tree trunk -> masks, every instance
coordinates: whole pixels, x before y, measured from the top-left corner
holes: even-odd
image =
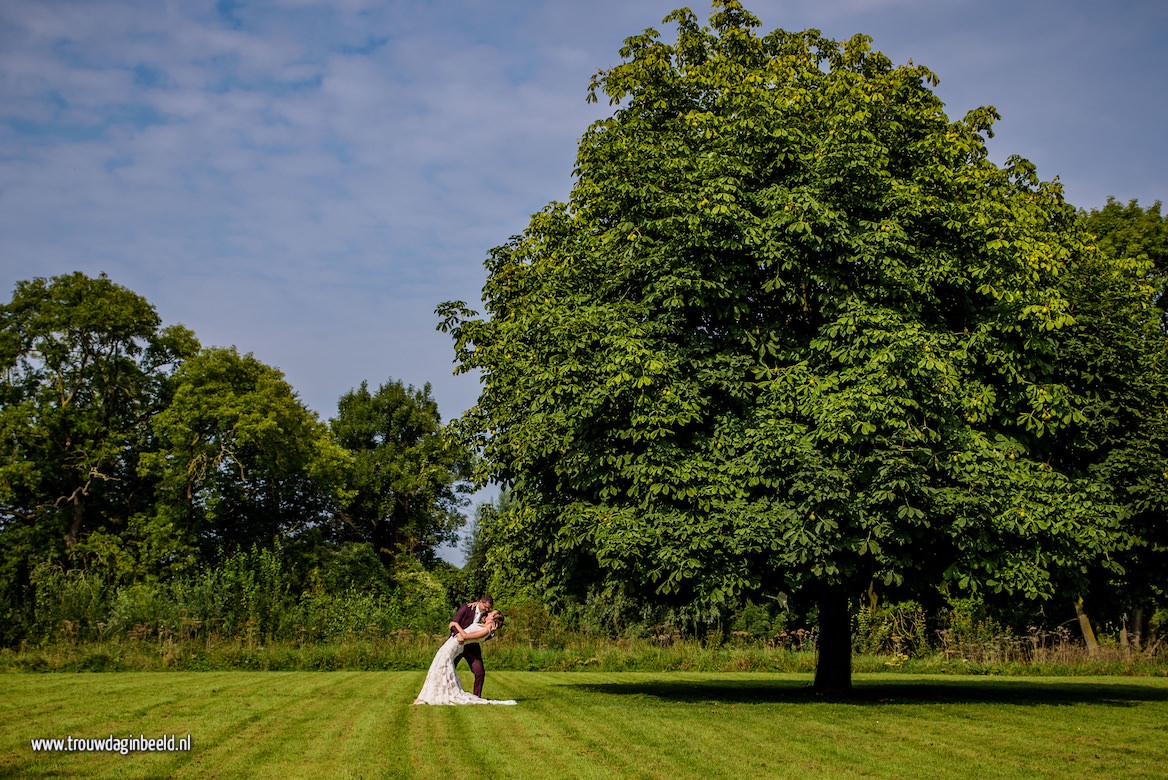
[[[374,550],[382,564],[391,573],[394,569],[395,549],[393,529],[390,518],[382,518],[375,521],[372,526],[371,539]]]
[[[71,499],[71,518],[70,525],[65,537],[66,548],[71,549],[78,540],[83,526],[84,514],[83,494],[80,487],[74,493]]]
[[[1083,600],[1080,595],[1075,602],[1075,608],[1079,623],[1086,645],[1089,655],[1093,656],[1096,655],[1098,644],[1088,616],[1083,608]]]
[[[821,594],[818,601],[819,629],[817,646],[818,654],[813,690],[822,694],[848,694],[852,691],[851,672],[851,629],[847,593],[842,590],[831,590]]]
[[[1133,609],[1132,622],[1132,642],[1137,652],[1142,650],[1142,645],[1143,635],[1142,635],[1144,611],[1142,607],[1137,607]]]

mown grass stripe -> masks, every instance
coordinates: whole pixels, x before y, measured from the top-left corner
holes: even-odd
[[[516,680],[516,698],[520,700],[527,733],[533,736],[526,740],[529,772],[535,770],[549,778],[583,778],[615,776],[621,764],[614,761],[604,745],[606,724],[597,719],[593,709],[585,699],[576,698],[576,706],[565,707],[564,703],[575,697],[565,697],[555,682],[564,675],[555,673],[523,673]],[[508,771],[523,771],[524,767],[520,761],[513,761],[506,765]],[[627,746],[626,742],[618,741],[611,749],[618,751]]]
[[[875,676],[860,678],[855,700],[825,701],[809,693],[805,676],[755,673],[704,674],[488,672],[487,696],[518,699],[519,706],[413,707],[423,672],[239,673],[0,675],[0,777],[275,777],[448,778],[455,775],[527,778],[724,778],[778,776],[990,778],[1084,776],[1159,778],[1168,764],[1168,679],[1012,679]],[[156,734],[192,732],[192,752],[129,755],[30,753],[30,737]]]
[[[338,734],[336,742],[329,746],[336,761],[353,772],[352,776],[407,776],[411,768],[410,758],[409,705],[416,694],[414,678],[420,676],[416,673],[374,673],[355,675],[351,683],[358,693],[349,701],[341,702],[339,706],[348,713],[344,734]]]

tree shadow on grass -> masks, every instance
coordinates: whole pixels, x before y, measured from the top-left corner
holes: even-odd
[[[1143,702],[1168,702],[1168,686],[1121,682],[1092,682],[1061,678],[1055,681],[990,678],[947,680],[933,678],[867,681],[857,678],[851,696],[817,694],[807,681],[752,679],[738,680],[662,680],[630,682],[566,682],[560,684],[598,694],[617,696],[642,696],[683,703],[710,702],[752,704],[781,703],[832,703],[862,706],[902,704],[1012,704],[1021,706],[1090,704],[1117,707],[1131,707]]]

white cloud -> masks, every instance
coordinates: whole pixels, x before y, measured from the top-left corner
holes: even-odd
[[[449,340],[433,330],[432,306],[444,298],[478,299],[486,250],[522,229],[530,213],[568,193],[576,142],[590,121],[607,111],[583,102],[590,75],[616,63],[623,39],[659,23],[678,2],[403,2],[255,2],[238,7],[229,26],[209,4],[124,0],[103,3],[9,0],[0,7],[0,287],[34,275],[103,270],[155,303],[167,321],[185,321],[208,343],[232,343],[283,369],[309,403],[327,416],[341,393],[360,382],[396,376],[419,385],[431,380],[448,418],[473,402],[474,380],[451,378]],[[1168,117],[1158,95],[1166,54],[1150,34],[1165,27],[1163,10],[1042,1],[1034,3],[825,0],[748,3],[766,29],[818,27],[837,38],[865,31],[898,62],[911,57],[940,73],[943,95],[956,114],[981,103],[998,104],[1005,116],[996,145],[1034,157],[1044,177],[1060,174],[1074,197],[1096,206],[1108,193],[1152,202],[1168,177],[1159,131]]]

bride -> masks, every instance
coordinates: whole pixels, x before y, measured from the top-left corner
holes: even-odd
[[[438,650],[431,664],[423,686],[414,704],[454,705],[459,704],[492,704],[515,705],[516,700],[493,700],[480,698],[462,688],[456,672],[456,665],[464,644],[482,642],[491,638],[503,622],[503,615],[495,609],[489,613],[483,623],[472,626],[466,631],[454,624],[457,634],[451,636]]]

